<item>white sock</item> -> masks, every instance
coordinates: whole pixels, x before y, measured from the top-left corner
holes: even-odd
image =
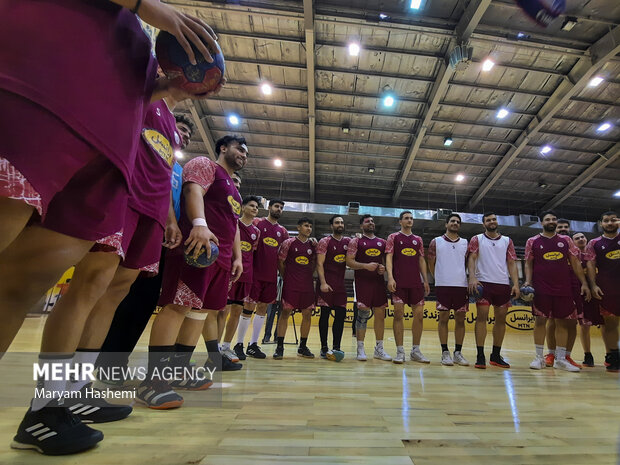
[[[565,360],[566,352],[566,348],[562,347],[556,346],[556,350],[555,357],[556,360]]]
[[[239,319],[237,331],[237,343],[243,344],[246,334],[251,322],[251,315],[246,315],[242,314]]]
[[[554,349],[549,349],[549,353],[553,355],[557,354],[556,353],[556,349],[558,348]]]
[[[571,351],[569,350],[565,350],[565,358],[568,357],[570,357],[571,353]]]
[[[99,350],[95,351],[83,351],[78,349],[75,353],[71,363],[76,364],[90,364],[95,365],[100,352]],[[80,379],[78,380],[71,380],[67,385],[67,390],[72,391],[79,391],[82,387],[91,382],[91,379]]]
[[[535,344],[536,354],[537,357],[541,357],[542,358],[544,354],[544,346],[542,345]]]
[[[223,351],[230,349],[230,342],[223,342],[221,345],[220,350]]]
[[[58,380],[48,379],[50,380],[42,380],[37,383],[38,388],[43,388],[46,395],[33,398],[31,402],[31,410],[34,411],[40,410],[50,403],[54,399],[59,399],[62,392],[66,391],[68,383],[66,379]],[[41,368],[49,363],[49,375],[51,379],[52,368],[51,364],[56,363],[64,363],[71,364],[72,362],[73,355],[69,355],[65,357],[49,358],[42,358],[39,355],[38,363]],[[47,395],[51,395],[48,399]]]
[[[266,315],[255,315],[252,330],[252,335],[250,341],[251,344],[257,343],[261,332],[263,328],[266,317]]]
[[[360,349],[364,349],[364,341],[357,341],[357,346],[358,350]]]
[[[376,349],[383,349],[383,340],[377,340],[376,343]]]
[[[420,346],[418,345],[413,345],[412,348],[412,350],[416,350],[419,349]]]
[[[402,346],[397,346],[397,352],[404,352],[404,346],[400,345]]]

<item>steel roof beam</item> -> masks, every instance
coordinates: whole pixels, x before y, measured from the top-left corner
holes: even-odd
[[[188,99],[188,105],[190,113],[196,125],[205,146],[208,154],[211,159],[215,161],[217,158],[215,151],[215,142],[212,134],[206,122],[199,113],[194,101]]]
[[[308,151],[309,159],[309,173],[310,201],[314,203],[315,197],[315,170],[316,148],[316,112],[315,89],[315,39],[314,16],[313,0],[303,0],[304,17],[305,39],[307,79],[307,93],[309,145]]]

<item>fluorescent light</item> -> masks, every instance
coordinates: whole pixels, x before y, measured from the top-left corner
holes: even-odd
[[[494,61],[490,59],[486,59],[483,63],[482,66],[482,70],[486,72],[490,71],[494,66],[495,65]]]
[[[379,17],[382,20],[388,19],[390,17],[387,14],[381,13],[380,12]]]
[[[444,146],[451,146],[453,142],[453,139],[451,137],[447,137],[445,138],[444,139]]]
[[[281,167],[283,164],[282,160],[280,159],[274,159],[274,166],[279,167]]]
[[[506,117],[509,113],[509,111],[504,108],[502,108],[498,111],[497,116],[497,118],[500,119],[502,119]]]
[[[599,76],[595,76],[589,81],[588,86],[591,87],[596,87],[604,81],[604,78]]]
[[[356,43],[350,43],[348,47],[350,57],[351,56],[358,56],[360,52],[360,45]]]
[[[616,197],[620,198],[620,190],[616,191],[613,195],[615,197]]]
[[[610,129],[611,128],[611,124],[606,122],[606,123],[601,124],[597,129],[598,132],[604,132]]]
[[[272,93],[272,88],[270,84],[268,83],[263,83],[261,86],[261,90],[264,95],[271,95]]]
[[[541,154],[545,154],[549,153],[552,149],[550,146],[546,145],[542,147],[540,151]]]
[[[462,174],[458,174],[455,178],[456,181],[458,182],[462,182],[465,178],[466,177]]]
[[[178,150],[176,150],[175,153],[175,157],[178,159],[183,159],[184,157],[184,155],[182,151]]]
[[[235,125],[235,126],[239,124],[239,120],[238,116],[234,115],[230,115],[228,119],[229,119],[230,124]]]
[[[388,107],[392,107],[394,105],[395,101],[395,99],[391,96],[386,96],[383,101],[384,106]]]
[[[410,7],[412,9],[416,9],[416,10],[420,8],[421,6],[422,0],[411,0]]]

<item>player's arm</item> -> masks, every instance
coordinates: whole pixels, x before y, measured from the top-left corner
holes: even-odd
[[[428,250],[427,257],[428,255],[428,268],[433,277],[435,276],[436,253],[436,244],[435,239],[432,239],[429,245]]]
[[[581,283],[581,295],[585,297],[586,302],[589,302],[591,299],[591,292],[582,268],[580,260],[573,254],[569,254],[570,263],[575,274]]]
[[[529,257],[531,258],[526,258],[525,263],[525,280],[523,284],[524,288],[526,286],[531,286],[533,274],[533,258]]]
[[[596,264],[594,260],[589,260],[586,262],[587,272],[587,276],[590,283],[591,291],[594,298],[600,300],[604,294],[596,282]]]
[[[366,264],[364,263],[357,262],[354,257],[351,257],[347,255],[346,259],[346,263],[348,267],[354,270],[362,270],[375,271],[379,265],[379,264],[375,262]]]
[[[393,252],[385,254],[385,263],[386,263],[385,267],[387,272],[388,278],[388,289],[391,293],[396,291],[396,282],[393,276]]]
[[[520,290],[519,285],[518,272],[516,260],[508,258],[507,261],[507,265],[510,277],[512,281],[512,289],[511,294],[516,298],[520,298]]]
[[[211,248],[208,241],[211,241],[219,245],[219,241],[209,228],[205,216],[203,198],[206,192],[204,188],[193,182],[186,182],[183,187],[183,192],[188,219],[190,220],[193,226],[189,236],[185,242],[187,254],[193,250],[195,259],[201,253],[201,249],[205,247],[208,258],[211,254]]]
[[[169,209],[165,229],[164,241],[162,245],[167,248],[172,249],[180,245],[182,238],[182,234],[179,227],[176,219],[176,215],[174,209],[173,196],[172,198],[172,191],[170,194],[170,198]]]
[[[241,248],[240,233],[239,228],[237,223],[237,227],[233,246],[233,258],[231,270],[232,277],[230,282],[236,282],[241,276],[243,272],[242,253]]]
[[[278,269],[281,277],[284,277],[285,269],[285,259],[279,259],[278,264]]]
[[[474,293],[476,288],[480,283],[476,276],[476,265],[478,257],[478,253],[470,251],[467,260],[469,286],[469,290],[470,294]]]
[[[419,264],[420,272],[422,276],[423,280],[423,284],[425,292],[425,296],[428,296],[430,293],[430,288],[428,276],[427,262],[423,254],[419,254]]]
[[[288,239],[287,239],[282,243],[281,244],[278,253],[278,269],[281,277],[284,278],[285,268],[285,261],[287,257],[289,248]]]
[[[320,284],[320,288],[322,292],[333,292],[333,290],[326,281],[325,277],[324,264],[326,256],[325,254],[316,254],[316,269],[318,276]]]

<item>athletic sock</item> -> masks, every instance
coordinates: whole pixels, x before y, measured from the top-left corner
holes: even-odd
[[[251,310],[243,309],[243,311],[239,318],[238,326],[237,331],[237,343],[243,344],[245,339],[246,334],[251,322],[252,312]]]
[[[100,353],[100,349],[86,349],[78,348],[75,353],[73,359],[73,363],[77,365],[90,364],[94,366]],[[85,379],[81,378],[79,379],[71,380],[67,385],[67,390],[72,391],[79,391],[82,387],[91,382],[91,379]],[[80,371],[81,374],[81,368]]]
[[[223,351],[230,349],[230,342],[223,342],[222,341],[220,350]]]
[[[383,340],[377,340],[376,343],[376,349],[383,349]]]
[[[557,348],[556,346],[556,349],[548,349],[550,354],[554,355],[555,356]]]
[[[556,346],[555,353],[555,359],[558,360],[565,360],[566,354],[566,348],[558,346]]]
[[[501,346],[497,346],[493,345],[492,348],[492,356],[500,356]]]
[[[565,353],[565,358],[568,357],[570,357],[571,353],[571,351],[570,350],[566,350]]]
[[[461,352],[462,348],[462,344],[455,344],[455,352]]]
[[[174,354],[175,350],[175,345],[168,346],[148,346],[148,379],[152,379],[155,371],[159,371],[159,378],[161,378],[161,370],[169,365]]]
[[[307,347],[307,338],[303,338],[303,336],[300,340],[299,348],[303,348]]]
[[[277,337],[277,348],[283,348],[284,346],[284,337]]]
[[[544,345],[535,344],[535,346],[536,356],[542,358],[544,355]]]
[[[477,346],[477,356],[480,357],[484,356],[484,346]]]
[[[419,345],[415,345],[415,343],[412,347],[413,350],[415,350],[419,349],[420,346]]]
[[[441,346],[442,352],[449,351],[448,346],[447,344],[441,344]]]
[[[266,317],[266,315],[255,315],[252,328],[252,335],[250,340],[250,344],[257,344],[261,332],[263,328]]]
[[[397,352],[404,352],[404,346],[400,345],[402,346],[397,346]]]
[[[67,388],[68,383],[66,379],[56,380],[52,379],[53,364],[60,363],[70,364],[74,354],[59,354],[49,355],[39,354],[38,360],[38,364],[41,369],[48,365],[48,375],[50,379],[39,379],[37,386],[38,389],[43,388],[46,395],[34,397],[31,402],[31,410],[34,411],[40,410],[54,400],[59,399]]]
[[[174,347],[174,352],[175,352],[172,365],[177,366],[184,367],[189,366],[192,355],[195,349],[195,346],[189,346],[177,343],[176,343]]]
[[[357,346],[358,350],[360,349],[364,349],[364,341],[357,341]]]

